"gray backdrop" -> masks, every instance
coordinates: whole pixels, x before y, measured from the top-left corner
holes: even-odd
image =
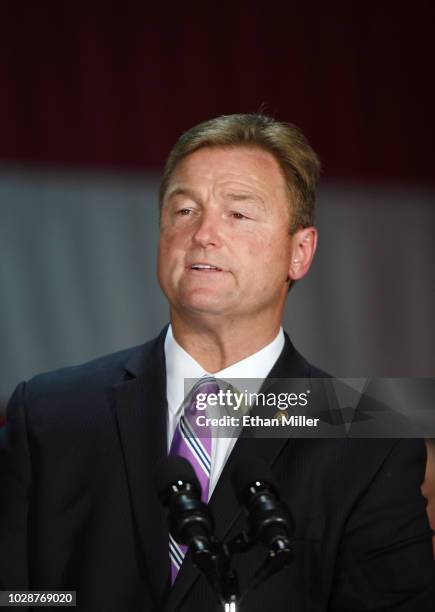
[[[28,171],[4,167],[0,172],[0,373],[0,400],[5,400],[19,381],[45,370],[83,362],[99,355],[140,343],[156,334],[168,319],[168,308],[155,280],[156,250],[158,237],[157,176],[126,176]],[[285,315],[285,326],[300,351],[313,362],[336,376],[435,376],[435,191],[409,187],[345,184],[324,184],[319,191],[317,223],[320,231],[319,250],[311,273],[290,292]]]

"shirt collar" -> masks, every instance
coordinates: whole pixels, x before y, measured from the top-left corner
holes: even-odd
[[[211,375],[177,343],[173,335],[172,326],[169,324],[164,347],[166,364],[168,409],[171,414],[175,414],[182,404],[185,396],[185,379],[198,379],[205,375]],[[217,378],[224,379],[262,379],[266,378],[282,351],[285,341],[283,330],[281,326],[278,333],[273,341],[255,353],[240,361],[212,375]]]

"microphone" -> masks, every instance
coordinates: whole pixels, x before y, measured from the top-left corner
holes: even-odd
[[[232,481],[236,496],[243,507],[248,518],[248,538],[253,542],[261,542],[269,551],[267,562],[269,570],[274,572],[290,564],[293,558],[293,554],[290,541],[294,528],[293,520],[289,508],[280,499],[278,487],[270,468],[262,461],[252,458],[240,462],[232,472]]]
[[[195,562],[202,566],[203,562],[208,563],[215,555],[213,537],[214,523],[207,505],[201,501],[201,487],[197,477],[190,463],[185,458],[176,456],[169,456],[160,463],[155,473],[155,484],[161,502],[169,511],[169,525],[171,534],[180,543],[189,546]]]
[[[226,553],[222,544],[214,535],[214,522],[208,506],[201,501],[201,487],[193,468],[186,458],[175,456],[169,456],[159,463],[155,476],[155,484],[161,502],[169,511],[169,524],[170,532],[177,541],[188,546],[192,556],[192,561],[205,576],[210,585],[215,591],[220,602],[225,610],[237,610],[237,604],[239,593],[237,576],[230,566],[230,558]]]

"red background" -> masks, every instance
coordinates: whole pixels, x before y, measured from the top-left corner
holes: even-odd
[[[264,102],[268,113],[299,125],[322,157],[326,178],[370,179],[433,182],[434,107],[434,13],[431,2],[314,2],[309,0],[302,3],[226,2],[160,3],[152,6],[142,1],[93,3],[84,1],[64,2],[49,1],[37,3],[9,2],[0,9],[0,161],[125,169],[160,169],[167,152],[180,132],[194,124],[217,114],[254,111]]]

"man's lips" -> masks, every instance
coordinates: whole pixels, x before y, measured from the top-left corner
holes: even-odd
[[[203,273],[212,272],[223,272],[224,270],[214,264],[206,262],[194,262],[186,266],[187,269],[194,272],[199,272]]]

